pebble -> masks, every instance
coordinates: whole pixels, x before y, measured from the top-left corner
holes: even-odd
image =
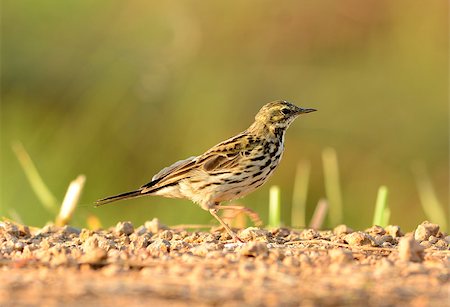
[[[334,261],[340,263],[344,263],[351,262],[353,259],[353,255],[352,251],[345,249],[333,249],[328,251],[328,253],[332,261]]]
[[[137,249],[146,248],[150,243],[151,238],[149,234],[146,233],[146,234],[139,236],[136,237],[131,243],[133,249]]]
[[[284,238],[290,235],[291,234],[291,230],[287,228],[277,228],[272,231],[272,234],[278,237],[280,237]]]
[[[352,246],[372,245],[374,242],[373,238],[368,234],[363,232],[357,231],[359,232],[354,232],[347,235],[343,238],[345,242]]]
[[[353,232],[354,230],[346,225],[342,224],[337,226],[333,229],[333,233],[337,236],[344,234],[349,234]]]
[[[268,253],[268,248],[266,243],[262,242],[250,242],[245,244],[240,248],[239,252],[241,255],[248,256],[256,257],[262,255],[267,255]]]
[[[159,231],[168,229],[168,227],[160,222],[158,218],[154,218],[150,221],[146,221],[144,224],[145,228],[149,231],[153,233],[158,233]]]
[[[243,230],[239,233],[239,236],[242,240],[247,241],[261,240],[268,241],[269,235],[269,231],[255,227],[250,227]]]
[[[155,239],[151,244],[147,246],[147,251],[148,251],[153,254],[166,253],[168,253],[170,249],[170,242],[166,240],[158,238],[159,239]]]
[[[165,240],[170,241],[173,237],[172,231],[168,230],[165,230],[160,233],[159,233],[158,237]]]
[[[421,246],[426,249],[429,248],[433,247],[432,246],[432,243],[428,241],[423,241],[419,243],[420,245]]]
[[[190,249],[191,253],[198,256],[204,257],[211,251],[217,250],[217,244],[211,243],[203,243],[205,244],[201,244]]]
[[[93,235],[95,236],[88,237],[84,242],[82,246],[85,253],[87,253],[99,247],[99,242],[98,237],[97,235]]]
[[[115,228],[116,234],[117,232],[120,236],[121,235],[123,234],[128,236],[134,232],[134,227],[132,223],[128,221],[124,221],[126,222],[118,222]]]
[[[107,257],[107,252],[103,249],[97,247],[89,250],[83,255],[81,257],[79,261],[81,263],[95,264],[100,262],[106,259]]]
[[[384,228],[386,234],[390,235],[394,238],[397,238],[403,236],[403,232],[402,234],[400,227],[396,225],[389,225]]]
[[[158,278],[158,274],[171,275],[175,278],[198,275],[199,281],[214,278],[245,278],[243,282],[262,285],[273,278],[288,286],[298,275],[315,278],[322,272],[335,274],[341,278],[351,277],[356,268],[365,274],[374,274],[375,278],[387,276],[400,270],[406,274],[427,273],[444,275],[447,269],[447,264],[439,255],[446,254],[438,250],[446,250],[450,241],[450,236],[445,237],[432,223],[423,223],[417,228],[424,228],[431,234],[419,243],[415,239],[416,232],[404,238],[398,226],[388,226],[384,228],[376,226],[367,229],[372,235],[365,232],[355,232],[346,225],[339,225],[331,231],[320,231],[307,229],[300,232],[283,228],[274,229],[270,231],[254,227],[247,228],[239,232],[239,236],[248,242],[244,243],[238,242],[232,243],[219,241],[222,235],[229,236],[224,232],[193,232],[176,229],[169,229],[160,223],[158,219],[154,219],[136,228],[129,222],[123,222],[108,230],[96,230],[78,229],[70,226],[60,227],[49,225],[43,228],[40,235],[28,234],[17,225],[4,223],[0,225],[0,250],[4,259],[32,259],[33,263],[41,268],[68,267],[89,271],[98,270],[106,277],[113,276],[128,270],[135,272],[144,267],[141,272],[150,278]],[[351,248],[351,246],[376,245],[396,249],[400,238],[399,252],[373,249]],[[347,248],[320,243],[326,240],[337,243],[348,242]],[[432,249],[426,251],[426,262],[424,258],[424,247]],[[437,264],[425,265],[431,259]],[[298,241],[291,244],[285,242],[289,240]],[[314,241],[301,243],[301,239]]]
[[[80,236],[81,231],[80,229],[67,225],[66,225],[62,228],[61,232],[65,235],[67,236],[73,234],[78,236],[79,234]]]
[[[436,237],[432,235],[428,238],[428,240],[431,244],[435,244],[439,239]]]
[[[384,235],[380,236],[376,236],[375,238],[375,241],[378,246],[382,246],[384,243],[388,243],[393,244],[395,242],[393,237],[390,235]]]
[[[435,244],[434,246],[439,249],[443,250],[447,250],[449,249],[449,245],[445,240],[439,239]]]
[[[400,239],[398,247],[400,260],[407,262],[422,262],[424,258],[424,247],[419,244],[412,236],[407,236]]]
[[[307,240],[311,240],[320,237],[320,235],[317,230],[313,229],[306,229],[302,231],[300,235],[301,239]]]
[[[366,229],[365,232],[367,232],[372,235],[384,235],[386,232],[384,228],[380,226],[376,225],[375,225],[370,228]]]
[[[437,235],[439,231],[439,225],[431,223],[427,221],[425,221],[418,225],[414,233],[414,239],[420,242],[423,241],[428,240],[430,236],[437,236]]]
[[[17,237],[26,236],[30,236],[30,232],[29,227],[24,225],[12,223],[12,222],[7,221],[3,223],[1,227],[5,232],[11,235],[13,235]]]
[[[143,225],[139,226],[136,230],[135,228],[135,234],[138,236],[145,235],[143,234],[147,233],[147,228]]]

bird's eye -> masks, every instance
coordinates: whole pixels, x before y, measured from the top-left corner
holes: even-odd
[[[285,115],[287,115],[291,113],[291,110],[287,108],[283,108],[282,110],[281,108],[281,112]]]

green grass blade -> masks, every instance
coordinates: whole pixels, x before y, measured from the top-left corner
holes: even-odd
[[[13,150],[28,180],[34,192],[38,198],[45,209],[54,214],[58,213],[58,202],[57,200],[45,184],[38,172],[38,171],[30,157],[21,143],[17,142],[12,145]]]
[[[386,207],[384,211],[382,222],[381,226],[385,227],[385,226],[389,225],[390,218],[391,214],[391,211],[389,207]]]
[[[420,201],[425,214],[430,221],[438,224],[443,231],[448,231],[448,226],[445,213],[442,205],[438,199],[435,192],[433,185],[429,177],[425,166],[421,163],[417,163],[413,166],[413,170],[416,180],[417,187],[419,194]]]
[[[269,192],[269,227],[279,227],[281,224],[281,215],[280,194],[280,188],[277,186],[271,186]]]
[[[310,174],[310,161],[303,160],[298,163],[295,177],[292,203],[291,216],[291,227],[306,227],[306,205],[308,190]]]
[[[387,207],[387,202],[388,190],[386,186],[380,186],[378,190],[375,208],[374,216],[372,225],[378,225],[384,227],[388,225],[389,215],[390,217],[390,211]]]
[[[329,218],[331,226],[335,226],[341,224],[343,219],[343,211],[341,191],[339,175],[339,170],[336,151],[332,148],[325,148],[322,153],[322,158],[324,174],[325,187],[327,198],[329,205]]]

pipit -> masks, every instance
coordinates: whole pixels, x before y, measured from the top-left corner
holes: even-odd
[[[301,114],[317,111],[315,109],[301,108],[282,100],[278,100],[264,105],[255,116],[255,120],[250,127],[241,133],[214,146],[203,154],[178,161],[163,169],[152,178],[150,182],[136,190],[105,198],[96,201],[96,206],[120,200],[134,198],[149,195],[157,195],[170,198],[182,198],[191,200],[205,210],[209,211],[220,223],[235,241],[242,241],[217,214],[217,210],[229,208],[229,206],[221,206],[220,203],[240,198],[250,193],[265,183],[279,163],[284,150],[285,132],[292,122]]]

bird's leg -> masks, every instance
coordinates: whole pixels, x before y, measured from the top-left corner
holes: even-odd
[[[219,205],[214,208],[226,210],[230,210],[241,211],[248,215],[249,217],[255,225],[256,226],[260,226],[262,225],[262,221],[259,216],[258,213],[253,210],[242,206],[235,205],[231,205],[223,206]]]
[[[213,217],[215,217],[230,235],[235,241],[243,243],[243,240],[239,238],[235,232],[217,215],[217,209],[215,208],[211,209],[209,209],[209,211]]]

